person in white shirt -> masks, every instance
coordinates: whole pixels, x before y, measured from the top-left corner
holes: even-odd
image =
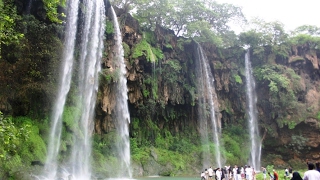
[[[212,180],[214,170],[213,172],[213,170],[211,166],[208,170],[208,172],[209,180]]]
[[[308,172],[307,170],[304,174],[303,180],[320,180],[320,172],[314,169],[315,167],[313,163],[308,163]]]
[[[205,173],[203,171],[201,174],[201,180],[205,180]]]
[[[249,165],[246,169],[246,176],[247,180],[252,180],[252,169]]]
[[[222,174],[222,172],[220,168],[219,167],[216,171],[216,180],[221,180]]]
[[[235,165],[233,169],[233,178],[234,180],[238,180],[237,172],[237,168],[238,169],[236,165]]]

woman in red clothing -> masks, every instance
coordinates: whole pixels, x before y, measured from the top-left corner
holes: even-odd
[[[273,170],[274,176],[275,177],[272,179],[277,180],[279,179],[278,174],[275,170]]]

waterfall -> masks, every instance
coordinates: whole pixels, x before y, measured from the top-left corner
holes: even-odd
[[[201,137],[201,142],[204,147],[203,152],[203,165],[205,169],[211,166],[216,167],[221,167],[221,163],[222,159],[220,149],[220,137],[221,129],[218,116],[216,113],[218,112],[218,102],[216,93],[214,85],[214,78],[211,72],[210,66],[207,58],[200,44],[197,44],[196,50],[197,54],[196,61],[196,75],[198,83],[197,85],[198,103],[198,118]],[[214,142],[214,152],[215,158],[211,157],[209,142]],[[215,159],[214,164],[209,160]]]
[[[28,4],[26,8],[26,15],[30,15],[31,8],[32,6],[33,0],[29,0]]]
[[[257,170],[261,169],[260,168],[261,148],[261,143],[259,134],[258,123],[257,115],[258,113],[256,105],[257,99],[256,93],[255,90],[255,83],[254,78],[252,74],[252,69],[250,59],[250,52],[248,49],[245,55],[245,71],[246,75],[247,103],[248,109],[247,107],[248,119],[248,125],[250,136],[251,145],[250,152],[249,165],[253,167]]]
[[[114,31],[115,35],[114,34],[115,41],[114,52],[114,56],[113,60],[114,66],[119,73],[118,80],[116,86],[117,90],[116,91],[116,97],[115,118],[115,122],[117,133],[119,138],[115,147],[116,148],[114,153],[117,155],[119,163],[118,167],[117,165],[118,172],[113,175],[117,176],[114,178],[131,178],[132,174],[130,164],[130,149],[129,130],[130,116],[128,107],[128,103],[126,70],[126,66],[124,60],[124,52],[122,44],[122,37],[116,14],[112,6],[111,9],[113,16]]]
[[[81,180],[87,180],[91,179],[90,159],[91,151],[91,134],[93,130],[93,122],[97,91],[98,91],[98,75],[100,71],[100,61],[102,56],[103,44],[103,39],[105,23],[105,9],[103,0],[98,0],[94,1],[88,0],[83,1],[83,6],[87,9],[84,13],[84,25],[81,34],[82,34],[80,47],[81,51],[79,57],[79,67],[74,68],[74,56],[76,37],[78,26],[79,0],[68,1],[68,8],[65,33],[65,40],[61,67],[59,88],[51,119],[51,128],[49,140],[47,158],[43,175],[40,179],[51,180],[59,178],[65,179],[70,178]],[[75,88],[78,92],[76,105],[77,112],[74,112],[74,116],[73,123],[76,128],[73,129],[73,145],[71,155],[69,160],[64,160],[62,165],[58,161],[59,156],[62,127],[62,116],[67,96],[69,92],[71,84],[71,80],[73,75],[73,69],[78,69],[78,83]]]
[[[66,29],[64,47],[62,58],[62,63],[60,73],[60,81],[59,88],[51,119],[51,129],[49,139],[47,159],[45,165],[45,171],[47,171],[46,175],[46,179],[50,179],[50,180],[55,178],[57,172],[58,164],[57,160],[60,147],[60,139],[62,127],[62,115],[68,92],[69,92],[71,81],[73,65],[73,57],[75,44],[75,40],[77,29],[77,21],[79,1],[69,1],[68,8]]]

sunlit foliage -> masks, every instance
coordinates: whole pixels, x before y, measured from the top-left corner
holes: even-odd
[[[58,6],[65,6],[66,4],[66,0],[43,0],[43,2],[45,6],[46,12],[47,10],[47,15],[50,20],[54,22],[58,22],[61,23],[62,21],[61,22],[61,17],[64,17],[64,14],[62,13],[58,13]]]
[[[20,19],[21,17],[17,14],[15,5],[13,0],[3,0],[5,1],[0,0],[0,57],[1,59],[1,54],[2,46],[12,44],[20,42],[19,41],[23,36],[23,34],[18,32],[15,30],[16,22],[16,21]]]

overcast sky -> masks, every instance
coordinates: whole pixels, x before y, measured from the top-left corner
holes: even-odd
[[[241,7],[245,16],[249,21],[253,17],[259,17],[263,19],[268,22],[277,20],[281,22],[285,25],[285,30],[293,30],[297,27],[303,25],[315,25],[320,27],[320,9],[319,11],[320,4],[320,0],[216,0],[217,2],[222,3],[229,3]]]

